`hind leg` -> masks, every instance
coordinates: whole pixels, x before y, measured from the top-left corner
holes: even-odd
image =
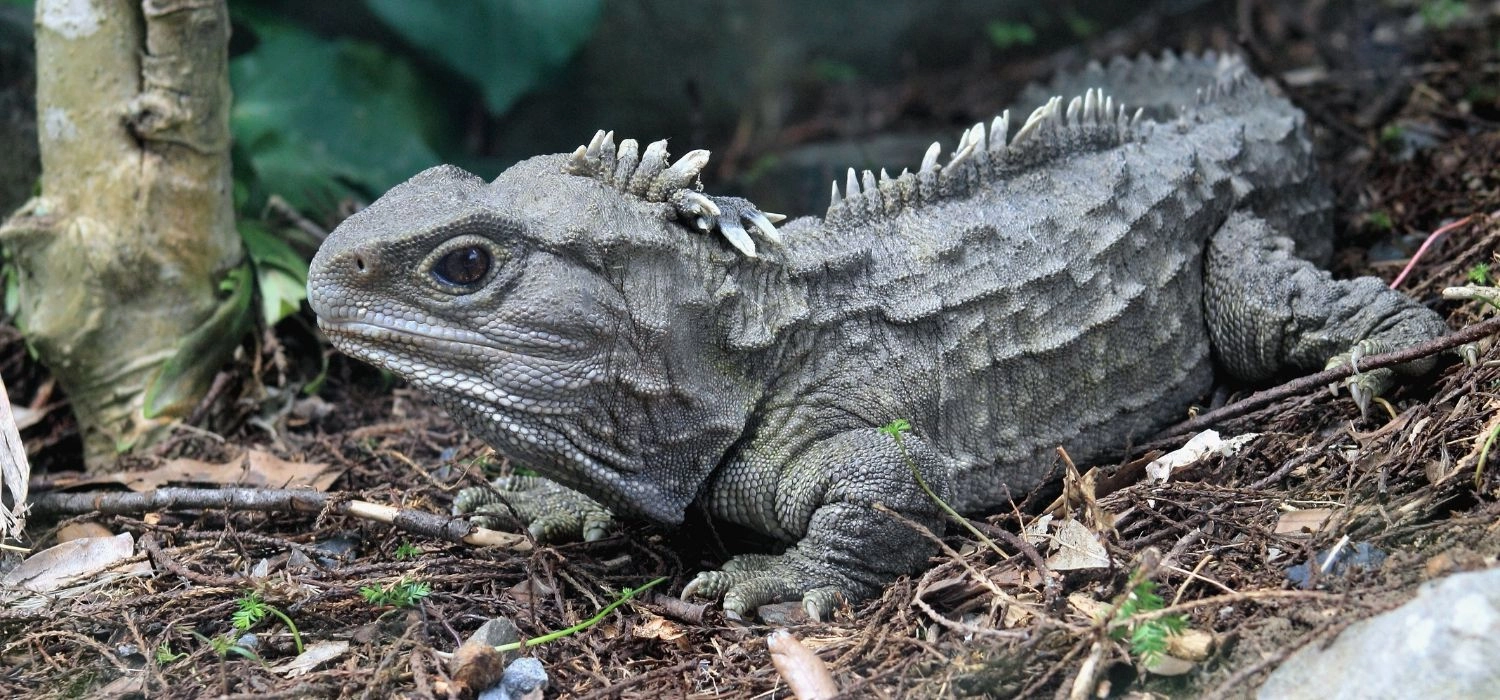
[[[1356,360],[1361,356],[1407,347],[1448,333],[1447,325],[1439,315],[1372,277],[1338,280],[1295,254],[1292,240],[1273,231],[1264,221],[1247,212],[1235,212],[1210,240],[1205,255],[1205,317],[1217,359],[1237,378],[1261,382],[1287,369],[1312,370]],[[1362,412],[1370,399],[1390,386],[1394,376],[1390,368],[1358,373],[1347,383]],[[1419,374],[1430,370],[1435,360],[1427,358],[1395,367],[1405,374]]]

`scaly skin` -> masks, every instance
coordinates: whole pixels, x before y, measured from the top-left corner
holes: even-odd
[[[917,171],[894,178],[852,172],[825,217],[781,221],[741,199],[709,197],[696,189],[708,153],[697,150],[668,168],[662,142],[645,149],[603,133],[570,156],[541,156],[514,166],[490,184],[446,165],[421,173],[346,221],[328,238],[311,266],[308,297],[336,347],[408,378],[501,452],[563,486],[507,498],[544,536],[598,534],[607,511],[675,524],[690,504],[789,543],[780,555],[745,555],[695,578],[684,593],[723,598],[726,609],[744,614],[773,599],[800,598],[815,616],[826,615],[838,598],[865,599],[894,577],[921,567],[934,550],[925,538],[875,505],[938,531],[942,515],[910,475],[913,464],[937,493],[962,511],[993,509],[1046,476],[1059,444],[1081,461],[1096,459],[1173,421],[1210,388],[1216,367],[1249,382],[1286,371],[1313,369],[1360,342],[1395,348],[1445,333],[1437,315],[1370,279],[1335,281],[1306,259],[1328,253],[1329,197],[1315,178],[1301,113],[1247,74],[1237,58],[1168,56],[1093,67],[1056,85],[1105,85],[1068,105],[1051,100],[1017,128],[1007,116],[967,132],[946,164],[932,151]],[[898,418],[912,424],[905,457],[879,428]],[[496,500],[466,493],[461,508]]]

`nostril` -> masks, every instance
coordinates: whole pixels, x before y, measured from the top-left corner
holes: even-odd
[[[365,273],[367,268],[364,255],[360,254],[355,254],[353,261],[357,271],[361,273]]]

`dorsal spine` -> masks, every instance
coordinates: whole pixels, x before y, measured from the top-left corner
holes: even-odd
[[[987,128],[982,121],[963,131],[957,145],[946,163],[939,163],[942,147],[935,141],[927,151],[918,170],[891,177],[883,169],[878,180],[869,169],[861,176],[849,168],[843,192],[835,180],[826,219],[831,223],[854,223],[897,214],[901,211],[953,197],[965,197],[978,187],[1067,151],[1107,149],[1130,139],[1136,132],[1141,111],[1129,112],[1099,89],[1092,89],[1065,104],[1056,96],[1033,111],[1013,137],[1009,136],[1011,116],[1009,110],[996,117]]]
[[[917,170],[892,178],[883,171],[871,188],[872,176],[859,178],[851,168],[842,191],[834,180],[826,219],[831,223],[858,224],[896,215],[907,210],[971,194],[974,189],[1070,154],[1107,149],[1145,136],[1150,130],[1142,125],[1142,109],[1128,109],[1102,88],[1094,87],[1064,103],[1062,97],[1052,96],[1033,111],[1010,137],[1011,115],[1008,110],[994,119],[987,129],[982,122],[964,131],[947,163],[939,163],[942,147],[936,142],[930,147]],[[1180,57],[1168,50],[1157,59],[1145,54],[1133,60],[1116,58],[1107,67],[1092,62],[1081,75],[1105,85],[1148,82],[1167,84],[1192,77],[1207,80],[1195,90],[1190,87],[1177,106],[1183,120],[1201,119],[1216,106],[1243,92],[1246,87],[1257,83],[1237,55],[1211,52]]]

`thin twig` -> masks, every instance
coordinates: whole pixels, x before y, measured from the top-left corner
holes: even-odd
[[[1199,431],[1223,422],[1237,418],[1286,398],[1316,390],[1352,376],[1356,370],[1348,364],[1337,367],[1293,380],[1273,388],[1255,393],[1244,399],[1167,428],[1157,435],[1152,443],[1137,449],[1143,450],[1164,439]],[[1419,359],[1500,333],[1500,316],[1464,328],[1447,335],[1410,347],[1361,359],[1358,366],[1361,372],[1404,363]]]
[[[1411,257],[1401,271],[1390,285],[1390,289],[1396,289],[1415,267],[1417,263],[1433,243],[1449,232],[1468,224],[1473,218],[1472,214],[1440,227],[1427,236],[1417,250]]]
[[[465,520],[418,510],[397,508],[369,502],[347,499],[341,494],[330,494],[304,489],[270,489],[236,488],[207,489],[171,487],[141,492],[91,492],[42,494],[33,500],[33,512],[70,515],[97,512],[110,515],[135,514],[165,510],[221,509],[239,511],[282,512],[317,512],[325,510],[391,525],[402,531],[442,540],[480,546],[503,546],[515,551],[527,551],[532,547],[527,537],[475,526]]]

